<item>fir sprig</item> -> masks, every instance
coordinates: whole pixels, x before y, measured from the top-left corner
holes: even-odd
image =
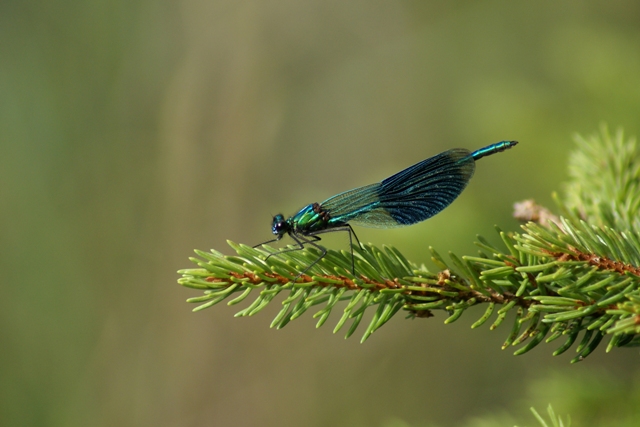
[[[594,225],[605,226],[623,231],[628,230],[640,231],[640,219],[638,215],[640,208],[640,153],[635,138],[625,139],[621,129],[613,136],[609,133],[606,126],[602,124],[600,133],[587,138],[576,134],[575,140],[578,147],[571,155],[569,161],[569,174],[571,179],[565,189],[565,201],[563,205],[572,210],[581,218]]]
[[[574,154],[571,161],[571,182],[566,186],[570,194],[560,206],[563,216],[545,215],[550,221],[524,224],[520,233],[498,231],[503,244],[497,248],[478,236],[479,256],[450,256],[448,262],[431,247],[431,259],[440,270],[435,273],[408,261],[397,249],[386,246],[379,248],[372,245],[354,246],[356,276],[351,271],[351,252],[329,250],[324,258],[305,271],[321,254],[314,248],[278,253],[273,247],[255,248],[228,242],[238,255],[226,256],[214,250],[210,252],[196,251],[198,258],[190,258],[199,268],[182,270],[181,285],[202,290],[204,295],[187,300],[199,304],[195,312],[226,300],[233,306],[250,297],[254,300],[235,315],[251,317],[283,293],[282,308],[271,323],[271,327],[281,328],[312,308],[319,328],[335,309],[341,313],[333,332],[347,327],[346,338],[354,333],[367,311],[372,312],[361,341],[365,340],[401,310],[411,317],[430,317],[435,309],[448,313],[445,323],[456,321],[470,306],[485,304],[484,314],[471,327],[476,328],[493,319],[490,328],[494,329],[503,323],[509,312],[515,313],[503,348],[519,346],[516,355],[525,353],[543,341],[550,342],[564,337],[564,342],[553,354],[561,354],[577,343],[577,355],[571,362],[580,361],[594,350],[604,337],[608,336],[607,350],[626,345],[635,345],[640,331],[640,239],[637,215],[640,208],[640,156],[635,151],[635,142],[624,142],[620,133],[612,139],[604,128],[601,136],[586,140],[578,137],[579,151],[589,155]]]

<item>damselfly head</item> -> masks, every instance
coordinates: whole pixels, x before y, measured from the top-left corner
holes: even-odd
[[[272,226],[272,233],[277,236],[279,240],[285,233],[289,232],[291,228],[289,224],[282,214],[278,214],[273,217]]]

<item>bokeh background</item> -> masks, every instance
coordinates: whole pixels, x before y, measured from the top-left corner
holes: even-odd
[[[252,244],[269,239],[271,214],[290,214],[305,204],[381,179],[413,163],[452,147],[476,148],[508,138],[522,142],[516,148],[480,161],[470,186],[452,206],[432,220],[406,229],[386,230],[356,229],[361,240],[395,245],[415,262],[428,262],[430,244],[443,253],[474,254],[477,232],[498,244],[494,223],[507,231],[519,228],[511,217],[512,203],[530,197],[552,208],[551,192],[561,191],[574,133],[593,134],[603,122],[637,136],[640,107],[640,3],[632,0],[536,2],[391,0],[371,1],[114,0],[85,2],[63,1],[5,1],[0,3],[0,265],[3,277],[0,304],[0,424],[8,426],[386,426],[537,425],[527,410],[532,405],[542,412],[548,403],[580,425],[637,425],[640,390],[637,349],[619,349],[605,355],[604,345],[584,362],[570,366],[573,354],[551,357],[557,344],[543,344],[522,357],[499,349],[510,328],[469,330],[482,311],[467,314],[453,325],[443,325],[444,316],[410,321],[399,315],[365,343],[331,334],[336,314],[318,331],[309,314],[278,331],[268,329],[278,303],[252,318],[234,319],[237,307],[219,306],[194,314],[184,300],[199,293],[178,286],[176,270],[189,267],[193,248],[230,251],[225,239]],[[344,235],[325,240],[333,248],[347,247]]]

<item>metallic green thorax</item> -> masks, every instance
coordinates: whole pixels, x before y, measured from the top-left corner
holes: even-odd
[[[324,211],[318,203],[313,203],[303,208],[288,220],[293,231],[299,233],[305,234],[312,233],[337,226],[344,225],[345,223],[334,219],[325,211]]]

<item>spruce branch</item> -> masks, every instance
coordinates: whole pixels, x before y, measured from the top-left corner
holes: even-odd
[[[409,261],[396,249],[389,246],[353,245],[356,275],[351,272],[351,252],[328,250],[327,255],[314,265],[320,254],[314,247],[284,253],[269,247],[256,248],[229,242],[237,255],[227,256],[217,251],[196,251],[197,257],[191,259],[199,268],[180,270],[179,284],[204,291],[203,295],[187,300],[198,305],[194,312],[228,300],[227,305],[235,305],[250,297],[252,301],[237,313],[237,317],[255,315],[282,293],[281,308],[270,327],[281,328],[312,308],[319,328],[327,321],[332,311],[339,311],[334,333],[346,327],[346,338],[354,334],[367,312],[372,313],[362,336],[362,342],[401,310],[410,318],[431,317],[436,309],[448,313],[445,323],[455,322],[471,306],[484,304],[485,312],[471,325],[474,329],[490,321],[492,331],[504,322],[509,312],[514,313],[503,348],[519,347],[514,354],[523,354],[544,341],[565,340],[553,354],[561,354],[576,344],[577,355],[571,362],[583,360],[607,337],[607,352],[617,347],[635,345],[640,341],[640,223],[638,217],[640,206],[640,157],[634,141],[624,141],[620,131],[612,139],[604,126],[600,135],[585,139],[577,137],[578,148],[569,161],[571,180],[567,185],[565,202],[556,197],[562,216],[529,202],[519,208],[518,215],[529,219],[520,232],[498,232],[503,245],[496,247],[478,235],[479,255],[459,257],[450,252],[448,262],[434,249],[430,248],[432,261],[440,271],[434,272]]]

